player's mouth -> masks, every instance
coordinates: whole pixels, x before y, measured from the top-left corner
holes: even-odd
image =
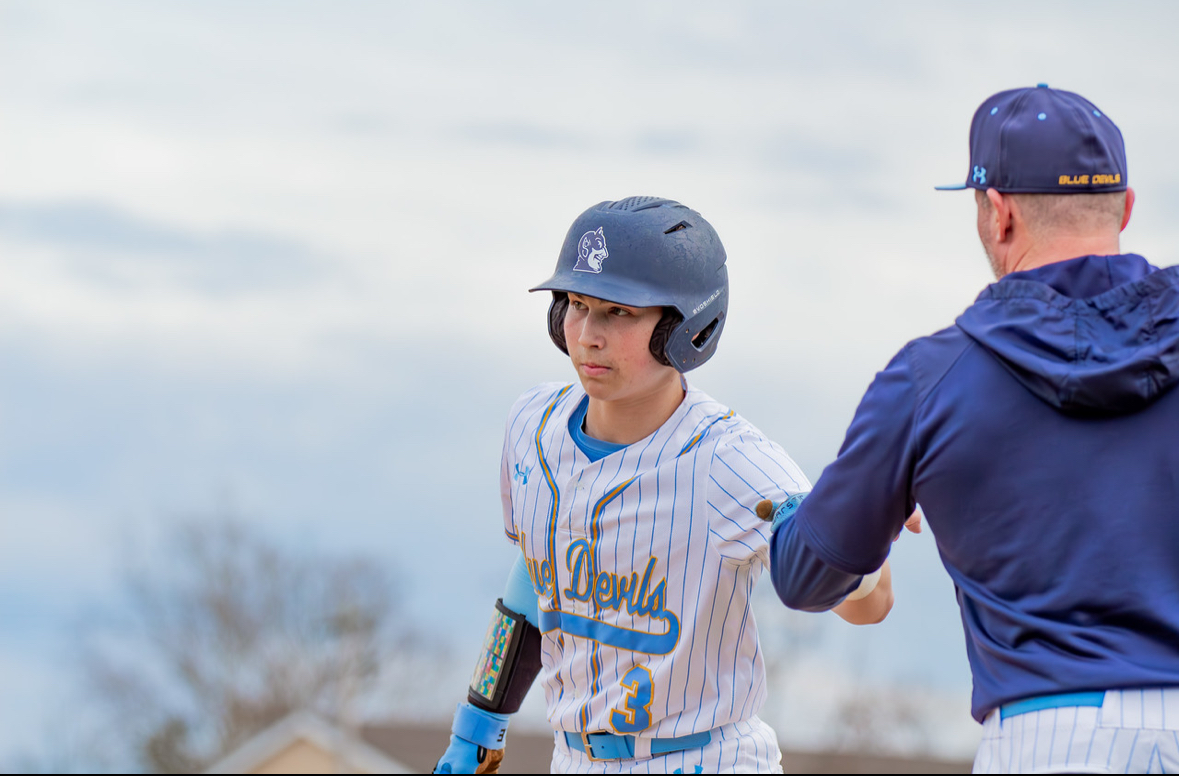
[[[580,371],[585,375],[589,377],[597,377],[605,375],[610,371],[610,367],[592,362],[582,362],[579,367]]]

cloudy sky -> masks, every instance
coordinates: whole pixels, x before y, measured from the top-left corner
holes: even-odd
[[[543,329],[547,300],[525,290],[548,275],[569,222],[591,203],[643,193],[677,198],[706,215],[728,249],[733,302],[719,355],[690,378],[777,439],[813,479],[833,456],[868,381],[907,340],[948,325],[990,279],[974,234],[971,196],[933,192],[932,185],[965,179],[967,127],[975,106],[993,91],[1043,82],[1084,93],[1123,128],[1138,205],[1122,246],[1165,266],[1178,262],[1179,155],[1173,151],[1179,59],[1173,40],[1179,9],[1171,3],[902,3],[826,2],[636,3],[16,2],[0,1],[0,688],[0,761],[37,736],[73,689],[60,668],[76,620],[110,594],[125,544],[177,516],[230,507],[286,542],[374,554],[401,572],[413,610],[468,668],[511,556],[498,516],[497,477],[503,418],[514,397],[537,381],[574,378]],[[816,617],[831,682],[901,684],[953,700],[947,728],[968,729],[968,676],[953,593],[928,534],[903,540],[893,554],[898,603],[888,623],[858,630]],[[823,690],[796,686],[799,709]]]

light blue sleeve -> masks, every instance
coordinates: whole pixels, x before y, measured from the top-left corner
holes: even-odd
[[[527,621],[535,627],[539,628],[538,605],[538,595],[533,586],[524,555],[520,554],[517,558],[509,574],[502,597],[504,606],[516,613],[524,615]]]

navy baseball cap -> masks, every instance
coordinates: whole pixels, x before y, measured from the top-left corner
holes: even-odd
[[[970,133],[970,166],[965,183],[934,187],[939,190],[986,189],[993,188],[1002,193],[1092,193],[1122,191],[1127,188],[1127,169],[1123,139],[1120,130],[1102,111],[1080,95],[1040,84],[1036,87],[999,92],[984,101],[974,115]]]

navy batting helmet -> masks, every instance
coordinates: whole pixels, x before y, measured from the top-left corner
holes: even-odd
[[[550,290],[554,297],[549,312],[549,334],[556,345],[568,355],[563,328],[570,292],[634,307],[664,307],[664,315],[653,332],[650,348],[655,359],[684,373],[701,365],[714,354],[724,325],[728,301],[727,255],[715,230],[699,213],[677,202],[662,198],[639,196],[592,206],[576,219],[565,238],[553,276],[530,291]]]

